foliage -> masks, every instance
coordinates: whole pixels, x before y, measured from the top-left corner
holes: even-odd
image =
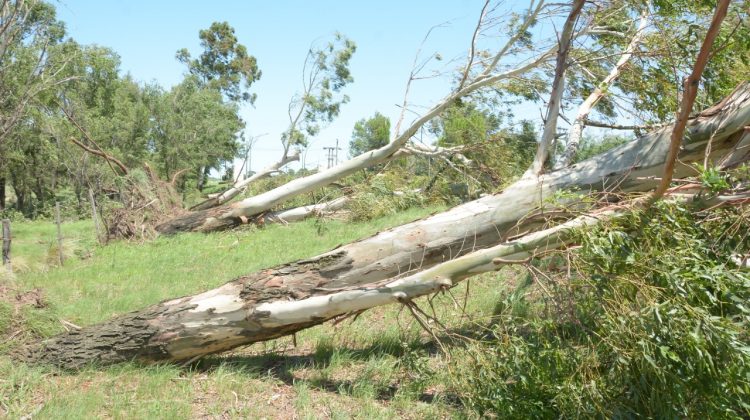
[[[354,126],[351,139],[349,145],[349,154],[353,157],[368,151],[380,148],[388,144],[390,137],[390,120],[385,116],[377,112],[371,118],[358,120]]]
[[[684,205],[662,203],[647,211],[638,211],[604,226],[580,233],[581,247],[570,253],[574,274],[570,279],[558,274],[553,280],[532,279],[499,305],[490,340],[471,345],[466,352],[473,362],[454,377],[453,383],[467,405],[480,414],[495,414],[507,417],[621,417],[643,416],[653,418],[699,417],[714,418],[746,417],[750,412],[748,400],[750,367],[750,309],[746,303],[750,297],[750,273],[731,261],[730,256],[750,252],[743,225],[747,223],[746,209],[722,209],[696,214]]]
[[[469,99],[456,102],[431,123],[429,130],[437,139],[437,145],[445,147],[461,147],[461,153],[473,162],[473,168],[462,168],[472,175],[482,184],[475,187],[488,191],[497,191],[522,174],[527,169],[533,158],[536,145],[537,134],[532,122],[522,120],[514,127],[501,127],[502,115],[492,112],[490,107],[492,103],[480,98],[476,100]],[[447,177],[453,182],[468,182],[461,174],[449,171]]]
[[[689,74],[709,24],[716,3],[711,1],[656,1],[647,33],[640,50],[623,70],[622,75],[613,84],[612,90],[633,98],[632,109],[636,110],[640,119],[647,121],[668,121],[678,107],[678,93],[681,89],[682,80]],[[695,104],[697,109],[703,109],[715,103],[724,97],[741,82],[748,79],[748,54],[743,52],[750,50],[750,29],[747,4],[744,0],[731,2],[729,12],[716,41],[711,58],[701,80],[702,86]],[[627,0],[618,0],[595,10],[592,15],[597,27],[607,30],[593,37],[596,54],[604,59],[588,63],[586,72],[572,72],[570,96],[583,99],[593,90],[619,57],[619,53],[631,39],[637,24],[630,24],[640,12],[643,3]],[[597,107],[596,111],[607,117],[615,117],[615,103],[609,94]],[[574,53],[575,59],[584,59],[589,52],[584,49]]]
[[[438,138],[438,145],[446,147],[473,145],[484,141],[499,129],[500,120],[498,116],[486,110],[480,108],[479,103],[464,101],[457,101],[443,112],[440,117],[432,122],[430,128],[431,133]]]
[[[401,177],[390,172],[388,174],[382,173],[371,177],[367,183],[354,186],[353,198],[346,206],[350,213],[350,219],[354,221],[363,221],[375,219],[390,215],[397,214],[411,207],[423,206],[428,198],[421,191],[401,190],[397,186],[405,186]]]
[[[169,92],[159,97],[155,107],[155,133],[153,146],[163,169],[164,176],[169,179],[175,171],[186,169],[203,171],[207,168],[219,168],[224,162],[232,160],[240,148],[235,134],[245,125],[238,116],[238,109],[236,104],[224,102],[217,91],[203,87],[194,77],[188,77]]]
[[[697,177],[700,181],[702,186],[712,193],[718,193],[728,189],[731,187],[730,182],[730,175],[722,171],[715,167],[704,168],[701,164],[695,164],[696,168],[699,172],[698,177]]]
[[[356,50],[356,44],[342,34],[336,33],[333,40],[321,47],[314,44],[309,50],[303,66],[303,90],[293,98],[289,106],[289,127],[282,137],[282,142],[286,152],[293,146],[307,147],[308,137],[317,135],[323,126],[329,123],[339,114],[341,106],[349,101],[348,96],[342,93],[343,88],[354,81],[349,68],[349,63]]]
[[[7,0],[0,3],[0,64],[0,153],[4,141],[18,123],[23,120],[24,112],[33,99],[44,94],[66,80],[66,75],[63,71],[68,59],[60,54],[66,45],[62,41],[65,35],[65,28],[63,23],[57,20],[55,8],[47,2],[36,0],[27,1],[19,0]]]
[[[599,138],[590,136],[585,136],[581,142],[574,160],[573,162],[579,162],[600,154],[623,144],[633,139],[624,136],[612,135],[605,135]]]
[[[256,94],[251,94],[247,91],[253,83],[260,79],[261,73],[258,67],[256,58],[248,53],[246,47],[238,42],[234,28],[227,22],[213,22],[210,27],[199,32],[199,39],[204,50],[198,58],[192,59],[187,49],[182,49],[178,51],[176,56],[178,60],[186,65],[190,74],[198,77],[202,84],[207,87],[218,91],[225,95],[230,101],[239,102],[246,101],[252,104],[256,98]]]

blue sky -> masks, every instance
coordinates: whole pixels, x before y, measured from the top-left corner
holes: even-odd
[[[278,159],[281,152],[279,137],[288,125],[287,108],[291,96],[301,89],[302,62],[312,42],[326,39],[338,30],[357,43],[358,49],[350,65],[355,81],[346,91],[352,100],[343,109],[338,119],[313,140],[306,157],[308,168],[325,162],[323,147],[333,145],[340,139],[340,159],[346,157],[348,142],[355,122],[378,111],[390,117],[394,126],[400,112],[398,106],[403,100],[404,89],[417,51],[429,29],[439,24],[422,49],[423,57],[438,51],[445,59],[439,64],[447,71],[459,65],[450,58],[464,57],[483,2],[474,0],[348,2],[327,0],[315,1],[167,1],[61,0],[57,5],[59,18],[66,23],[70,36],[84,44],[97,44],[112,48],[121,56],[123,72],[128,72],[141,82],[156,81],[167,89],[182,79],[185,68],[173,58],[179,48],[188,48],[194,56],[200,53],[198,31],[209,26],[214,21],[227,21],[235,28],[238,38],[258,60],[263,76],[251,89],[259,96],[254,107],[245,106],[240,113],[247,122],[247,134],[262,135],[253,149],[252,168],[258,169]],[[433,104],[450,91],[450,77],[419,81],[413,86],[410,101],[417,108]]]

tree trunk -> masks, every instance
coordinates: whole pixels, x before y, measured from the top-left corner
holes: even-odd
[[[237,181],[232,187],[217,196],[208,198],[208,199],[190,208],[191,211],[206,210],[223,204],[229,201],[240,193],[245,188],[250,184],[258,180],[269,176],[291,162],[299,160],[299,154],[294,154],[289,156],[285,156],[279,161],[265,168],[257,173],[246,179]]]
[[[10,224],[10,220],[6,219],[0,220],[2,235],[2,262],[3,266],[10,267],[11,261],[11,244],[12,240]]]
[[[198,168],[197,173],[197,189],[201,192],[202,192],[205,184],[206,176],[205,172],[203,167],[202,166]]]
[[[557,191],[566,190],[621,192],[650,190],[656,185],[663,169],[671,127],[666,128],[582,162],[537,178],[525,178],[499,194],[482,198],[415,222],[388,230],[312,258],[278,266],[240,277],[218,288],[201,294],[170,300],[116,318],[105,323],[62,334],[47,341],[33,356],[38,360],[69,368],[95,363],[107,364],[130,360],[145,362],[185,360],[284,335],[321,323],[340,313],[367,306],[409,298],[410,294],[400,295],[390,286],[383,292],[383,281],[409,275],[480,249],[501,244],[515,249],[517,242],[507,240],[534,232],[552,215],[569,218],[570,214],[549,211],[541,206]],[[712,160],[739,163],[747,161],[750,151],[734,149],[739,143],[750,143],[750,134],[745,133],[744,126],[750,123],[750,89],[744,85],[720,106],[709,109],[691,121],[680,155],[675,177],[694,175],[691,162],[702,161],[709,140]],[[308,304],[320,308],[314,311],[285,312],[296,305],[306,308]],[[352,292],[344,297],[333,299],[333,293]],[[435,282],[425,293],[434,290]]]
[[[263,223],[285,223],[299,221],[314,216],[323,216],[332,214],[341,209],[350,201],[349,197],[344,196],[325,202],[318,204],[299,207],[281,211],[265,214],[263,218]]]
[[[557,122],[562,101],[565,83],[565,74],[569,65],[568,61],[568,57],[573,37],[573,32],[582,9],[585,2],[584,0],[574,0],[571,6],[571,10],[564,24],[562,32],[559,38],[559,46],[557,57],[556,68],[549,99],[543,132],[537,151],[536,155],[527,173],[533,175],[540,175],[544,170],[545,165],[552,154],[552,148],[557,132]]]
[[[11,173],[11,177],[12,185],[16,199],[16,210],[25,214],[26,216],[26,201],[25,186],[16,176]]]

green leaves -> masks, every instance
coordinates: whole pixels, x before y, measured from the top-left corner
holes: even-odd
[[[239,145],[235,134],[245,126],[237,115],[237,105],[224,102],[218,91],[201,85],[195,78],[188,77],[187,79],[159,98],[155,108],[154,147],[167,178],[177,171],[183,169],[217,168],[225,161],[231,160],[237,153]]]
[[[462,395],[463,402],[480,414],[514,417],[578,418],[582,417],[627,418],[636,415],[651,418],[741,418],[750,415],[750,407],[745,403],[750,387],[750,319],[746,302],[750,299],[750,273],[728,261],[732,255],[750,252],[746,229],[735,229],[748,224],[746,208],[719,209],[695,215],[689,207],[660,202],[653,208],[580,233],[579,246],[568,255],[572,276],[546,271],[547,280],[536,277],[509,294],[528,308],[520,314],[501,304],[492,323],[492,339],[469,341],[467,353],[471,358],[463,375],[454,379],[454,389]]]
[[[261,73],[255,57],[248,54],[246,47],[239,43],[233,27],[226,22],[213,22],[210,27],[199,32],[199,37],[204,50],[198,58],[192,59],[187,49],[182,49],[177,52],[176,57],[179,61],[187,65],[189,73],[198,77],[201,82],[207,87],[219,91],[231,101],[253,103],[256,98],[256,94],[250,94],[248,90],[254,82],[260,79]]]
[[[377,111],[370,119],[362,119],[355,123],[349,145],[349,152],[352,157],[362,154],[362,153],[382,147],[389,143],[390,137],[390,120],[386,117]]]
[[[349,62],[356,50],[356,44],[340,33],[336,33],[333,40],[322,47],[318,46],[311,47],[307,54],[303,68],[303,91],[291,100],[289,110],[290,126],[282,136],[282,142],[287,150],[292,146],[307,147],[307,136],[316,136],[322,128],[338,116],[341,106],[349,101],[349,97],[341,92],[345,86],[354,81],[349,69]]]

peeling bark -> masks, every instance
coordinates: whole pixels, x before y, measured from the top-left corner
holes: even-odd
[[[323,322],[338,314],[334,304],[348,311],[355,307],[406,298],[411,296],[394,294],[392,287],[384,292],[381,286],[390,280],[414,274],[481,249],[496,246],[516,246],[513,237],[531,238],[547,218],[543,203],[557,191],[573,189],[589,192],[605,190],[609,192],[647,191],[655,187],[662,172],[669,145],[670,127],[666,127],[639,139],[567,168],[532,179],[525,178],[498,194],[482,198],[415,222],[388,230],[315,257],[267,269],[238,278],[216,289],[196,295],[166,301],[103,323],[63,334],[47,341],[32,356],[35,360],[73,369],[91,363],[107,364],[131,360],[143,362],[181,361],[288,334]],[[690,121],[675,171],[675,177],[694,175],[691,162],[701,162],[710,139],[712,161],[737,164],[748,159],[748,151],[738,147],[750,141],[744,127],[750,123],[750,87],[746,84],[736,90],[720,109],[712,109]],[[306,312],[286,312],[295,305],[320,308]],[[418,288],[429,293],[438,283],[428,287],[420,284]]]

